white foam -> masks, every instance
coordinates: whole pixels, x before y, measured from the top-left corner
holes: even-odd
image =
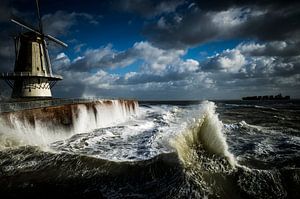
[[[43,148],[48,148],[49,144],[58,140],[62,140],[67,138],[75,134],[89,132],[94,129],[106,127],[115,125],[126,121],[136,114],[138,110],[138,104],[134,104],[136,109],[126,106],[126,104],[122,103],[118,100],[111,100],[111,105],[107,105],[101,101],[95,104],[96,114],[93,109],[89,109],[83,104],[78,104],[78,114],[73,114],[72,117],[73,129],[67,130],[61,126],[55,126],[48,123],[47,124],[39,122],[39,120],[35,120],[33,126],[28,120],[21,121],[12,114],[10,114],[9,123],[12,125],[7,125],[3,118],[0,117],[0,149],[8,147],[15,147],[27,145],[39,146]]]
[[[132,161],[149,159],[159,154],[173,151],[165,140],[169,141],[171,134],[179,131],[170,130],[170,123],[174,122],[176,112],[179,112],[176,107],[170,106],[160,106],[144,107],[140,107],[138,116],[122,123],[118,125],[105,128],[100,128],[90,133],[77,135],[74,136],[64,142],[57,142],[52,144],[53,149],[60,151],[62,150],[77,154],[87,155],[98,158],[119,161]],[[173,125],[179,125],[177,123]]]
[[[204,101],[201,106],[200,112],[200,116],[197,120],[196,118],[194,123],[191,123],[190,127],[185,130],[172,141],[172,145],[174,146],[183,162],[187,162],[191,157],[193,152],[192,151],[194,147],[200,146],[210,153],[225,157],[233,167],[236,163],[233,155],[229,152],[227,143],[226,142],[226,138],[223,132],[223,123],[218,119],[218,115],[215,111],[216,105],[212,102]]]

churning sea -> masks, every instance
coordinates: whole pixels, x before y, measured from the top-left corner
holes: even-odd
[[[136,198],[279,198],[300,198],[300,101],[293,100],[287,101],[238,101],[222,101],[140,102],[137,112],[124,120],[116,121],[107,111],[107,117],[102,119],[112,121],[105,126],[89,130],[88,125],[81,127],[80,132],[48,139],[52,135],[47,135],[47,130],[40,128],[39,133],[24,141],[27,132],[23,129],[11,136],[10,128],[4,128],[0,123],[0,194],[1,198]],[[34,141],[43,139],[43,142]]]

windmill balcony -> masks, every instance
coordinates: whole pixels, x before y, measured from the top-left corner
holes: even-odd
[[[36,77],[41,77],[46,78],[50,80],[61,80],[63,79],[62,76],[58,75],[50,75],[44,76],[46,75],[33,74],[30,72],[6,72],[4,73],[0,73],[0,79],[8,79],[13,80],[20,77],[29,77],[27,78]]]

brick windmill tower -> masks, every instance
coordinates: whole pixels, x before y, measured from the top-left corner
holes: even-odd
[[[39,23],[39,29],[27,24],[19,19],[11,19],[11,21],[24,28],[28,30],[28,32],[24,32],[19,34],[15,39],[15,56],[16,58],[15,63],[14,72],[10,73],[4,73],[0,74],[0,79],[4,79],[7,84],[12,88],[11,98],[52,98],[51,89],[57,82],[63,78],[59,75],[54,75],[52,71],[46,40],[52,41],[67,48],[67,44],[43,32],[43,26],[40,14],[39,2],[36,0],[37,12]]]

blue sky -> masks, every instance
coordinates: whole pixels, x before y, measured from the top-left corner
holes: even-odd
[[[40,4],[44,28],[46,32],[64,41],[70,46],[66,49],[50,43],[50,54],[54,72],[65,78],[53,88],[54,97],[70,97],[133,98],[147,100],[187,100],[210,99],[238,99],[246,95],[274,95],[279,93],[290,95],[294,98],[299,98],[300,78],[300,23],[298,19],[300,15],[300,7],[297,1],[204,1],[172,0],[150,1],[146,0],[102,1],[91,0],[87,1],[71,0],[56,1],[42,0]],[[0,49],[1,72],[12,71],[14,58],[12,36],[23,30],[8,21],[12,15],[18,16],[30,23],[36,23],[35,0],[5,0],[0,2],[0,34],[1,38]],[[2,81],[0,95],[9,96],[10,90]]]

